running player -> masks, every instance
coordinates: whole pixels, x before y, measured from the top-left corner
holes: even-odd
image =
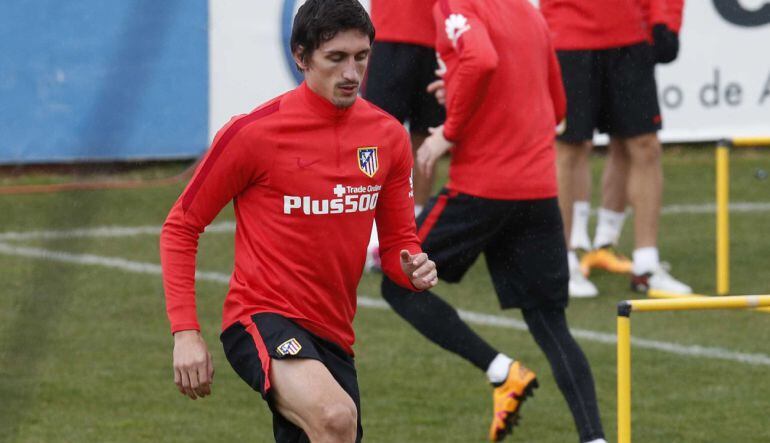
[[[555,378],[573,415],[581,442],[604,442],[591,369],[579,345],[570,334],[566,319],[568,273],[566,249],[558,206],[554,146],[555,128],[565,112],[565,98],[559,69],[546,24],[538,11],[526,0],[439,0],[433,10],[438,30],[436,47],[447,68],[445,76],[447,117],[444,125],[434,129],[418,151],[417,164],[426,174],[443,154],[452,148],[448,185],[426,207],[417,221],[422,247],[436,261],[442,279],[450,283],[459,282],[481,253],[485,255],[487,266],[502,308],[520,308],[531,333],[549,361]],[[537,385],[535,373],[489,345],[460,319],[455,309],[432,292],[416,294],[384,276],[381,293],[395,311],[433,342],[459,355],[486,373],[493,386],[493,416],[489,431],[489,439],[496,442],[506,436],[517,421],[521,404]]]
[[[293,24],[291,50],[306,80],[299,87],[264,104],[251,113],[233,118],[217,135],[212,146],[188,186],[172,208],[161,233],[161,256],[167,311],[174,337],[173,366],[178,390],[193,399],[209,395],[213,373],[211,357],[199,331],[195,302],[195,261],[199,235],[229,201],[234,201],[236,224],[234,269],[224,307],[221,338],[226,356],[238,375],[265,399],[274,415],[274,437],[278,442],[318,441],[331,442],[360,442],[362,435],[358,390],[352,347],[354,340],[352,322],[356,309],[356,289],[364,264],[367,241],[375,217],[380,227],[381,253],[384,275],[411,290],[428,289],[436,284],[435,266],[421,250],[415,232],[410,176],[412,157],[407,134],[398,121],[356,96],[367,65],[374,29],[365,10],[356,0],[309,0],[300,8]]]

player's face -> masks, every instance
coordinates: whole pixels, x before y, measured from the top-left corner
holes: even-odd
[[[355,101],[365,73],[371,50],[369,36],[357,30],[348,30],[339,33],[332,39],[323,43],[312,54],[307,64],[299,64],[304,70],[306,83],[313,91],[330,101],[337,107],[344,108],[351,106]]]

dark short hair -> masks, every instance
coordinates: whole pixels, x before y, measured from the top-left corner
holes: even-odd
[[[321,44],[332,39],[340,32],[350,30],[357,30],[369,37],[370,42],[374,41],[375,32],[374,27],[368,14],[365,9],[358,0],[307,0],[299,9],[294,19],[290,43],[291,50],[293,55],[301,46],[302,50],[300,57],[303,62],[307,62],[314,51],[319,48]]]

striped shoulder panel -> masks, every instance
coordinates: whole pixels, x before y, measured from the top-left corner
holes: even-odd
[[[282,95],[259,107],[250,113],[239,118],[228,127],[212,148],[204,163],[185,194],[183,200],[183,210],[186,212],[191,205],[197,193],[216,162],[226,148],[239,131],[250,124],[258,120],[279,111]]]

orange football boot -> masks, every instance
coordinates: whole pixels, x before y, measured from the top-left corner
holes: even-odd
[[[500,441],[511,432],[513,427],[517,425],[520,417],[519,412],[520,406],[526,398],[533,395],[533,391],[538,385],[535,373],[522,365],[517,360],[511,364],[506,380],[499,386],[495,388],[493,393],[494,413],[489,433],[489,439],[494,442]]]
[[[632,269],[632,262],[626,257],[620,254],[610,245],[606,245],[599,248],[594,249],[581,256],[580,261],[581,272],[586,276],[590,275],[591,269],[602,269],[614,273],[629,274]]]

